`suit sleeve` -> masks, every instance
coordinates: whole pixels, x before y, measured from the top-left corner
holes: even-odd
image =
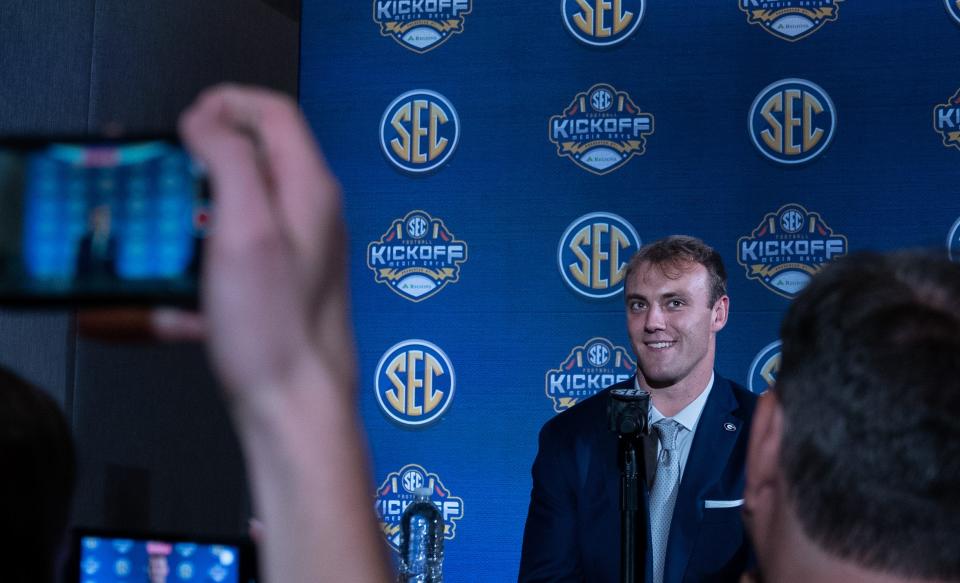
[[[518,583],[578,583],[584,581],[580,559],[577,523],[576,468],[575,452],[566,435],[557,429],[554,423],[548,422],[540,432],[538,452],[532,468],[533,483],[529,509],[524,531],[519,578]]]

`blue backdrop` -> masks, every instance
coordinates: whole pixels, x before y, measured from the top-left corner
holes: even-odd
[[[419,483],[430,484],[447,520],[446,579],[451,582],[515,580],[538,430],[550,416],[633,369],[618,284],[622,265],[638,244],[676,233],[699,235],[722,253],[730,275],[731,321],[720,334],[717,368],[726,376],[760,390],[775,376],[778,323],[791,298],[823,263],[852,250],[950,246],[960,211],[956,188],[960,150],[958,114],[960,14],[956,1],[830,0],[721,0],[687,3],[629,0],[517,2],[498,0],[388,0],[334,3],[306,0],[303,7],[300,101],[346,194],[354,316],[360,352],[362,411],[368,428],[385,535],[395,544],[399,514]]]

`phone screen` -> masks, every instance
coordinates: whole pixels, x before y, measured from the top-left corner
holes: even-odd
[[[248,563],[249,547],[238,542],[197,541],[181,537],[150,537],[84,533],[77,536],[78,550],[73,558],[76,562],[67,574],[67,579],[81,583],[113,583],[146,582],[153,583],[187,583],[199,581],[222,583],[245,583],[256,579],[254,566]]]
[[[201,246],[209,217],[209,196],[201,169],[175,140],[153,139],[91,142],[69,141],[0,141],[0,299],[13,302],[66,304],[79,303],[157,303],[192,304],[196,299]]]

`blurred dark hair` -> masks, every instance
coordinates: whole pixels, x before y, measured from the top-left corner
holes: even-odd
[[[840,260],[817,275],[791,306],[782,325],[782,361],[775,388],[785,415],[781,460],[795,510],[807,534],[828,552],[874,570],[922,578],[960,578],[960,266],[927,253],[903,252],[889,255],[859,254]]]
[[[56,402],[49,396],[10,372],[0,368],[0,467],[3,473],[0,484],[0,576],[4,582],[30,582],[53,583],[57,564],[57,556],[65,534],[75,476],[75,459],[70,430]]]
[[[702,265],[706,268],[710,282],[709,308],[713,306],[720,297],[726,295],[727,274],[720,254],[699,238],[683,235],[672,235],[642,246],[630,260],[625,270],[625,281],[629,281],[630,276],[643,263],[648,262],[659,267],[664,275],[670,278],[677,278],[684,272],[688,264],[695,263]]]

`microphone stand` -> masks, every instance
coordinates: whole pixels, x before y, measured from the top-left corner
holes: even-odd
[[[645,489],[647,485],[646,461],[643,438],[649,434],[648,412],[649,408],[649,393],[635,388],[611,390],[608,406],[609,427],[618,437],[618,456],[621,473],[620,496],[621,522],[621,546],[620,583],[636,583],[643,580],[645,568],[647,510],[641,495],[641,478]],[[638,561],[638,549],[643,549],[642,559]],[[638,563],[643,566],[638,579]]]

